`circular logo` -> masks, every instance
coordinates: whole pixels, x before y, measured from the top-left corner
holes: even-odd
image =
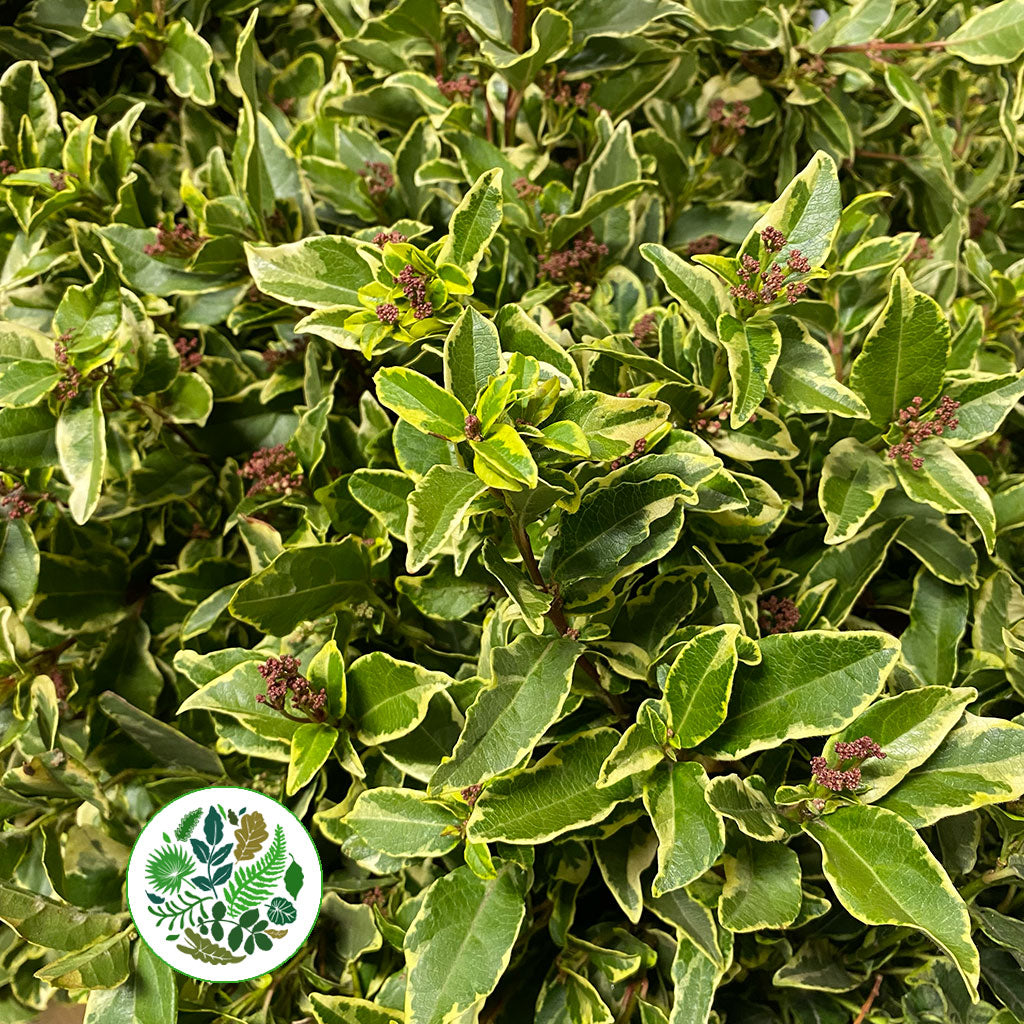
[[[155,954],[175,969],[198,980],[232,982],[253,979],[280,966],[301,947],[318,917],[322,893],[322,868],[309,832],[288,809],[267,796],[237,787],[212,787],[193,791],[167,804],[146,823],[132,850],[127,870],[126,892],[129,910],[138,932]]]

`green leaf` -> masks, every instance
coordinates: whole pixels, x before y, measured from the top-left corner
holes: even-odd
[[[315,1021],[319,1024],[393,1024],[400,1019],[401,1011],[393,1010],[363,999],[346,996],[328,995],[312,992],[310,996],[310,1003]]]
[[[543,627],[542,617],[548,610],[552,602],[551,596],[543,591],[528,577],[523,569],[506,561],[492,540],[486,540],[481,550],[480,561],[484,568],[497,579],[503,589],[517,606],[533,631],[539,633]]]
[[[732,302],[724,285],[716,275],[703,267],[686,262],[665,247],[654,243],[646,243],[640,247],[641,255],[650,263],[672,297],[678,301],[683,314],[708,341],[717,342],[719,338],[717,323],[720,314],[732,309]]]
[[[332,638],[312,657],[305,673],[315,688],[322,688],[327,692],[327,715],[333,719],[339,719],[345,714],[347,698],[345,665],[343,657],[336,640]]]
[[[430,779],[429,792],[459,788],[485,782],[513,768],[530,755],[538,741],[560,716],[571,687],[574,666],[582,650],[576,641],[562,637],[518,636],[508,647],[495,648],[491,653],[491,683],[483,688],[466,713],[465,727],[450,758],[445,759]]]
[[[924,460],[920,470],[900,459],[894,460],[897,476],[907,496],[913,500],[950,514],[965,514],[972,519],[980,531],[988,551],[992,552],[995,542],[996,519],[990,495],[978,481],[975,474],[941,437],[928,437],[915,450],[915,455]]]
[[[98,385],[90,392],[71,402],[62,410],[56,425],[56,446],[61,469],[72,486],[68,506],[76,523],[82,524],[88,520],[98,505],[107,460],[106,427],[102,404],[102,388]]]
[[[762,841],[780,840],[796,830],[795,826],[777,812],[774,801],[769,798],[766,783],[760,775],[753,775],[743,778],[738,775],[720,775],[711,779],[705,794],[708,803],[720,814],[733,820],[743,834]]]
[[[708,958],[701,949],[684,934],[680,934],[671,967],[671,978],[674,990],[672,1006],[669,1017],[669,1024],[705,1024],[711,1018],[711,1009],[716,989],[724,969]]]
[[[374,280],[373,268],[363,248],[351,239],[335,235],[308,238],[272,247],[244,244],[249,270],[259,290],[291,305],[323,309],[334,306],[360,306],[358,290]]]
[[[966,627],[969,602],[966,588],[949,585],[922,568],[915,578],[910,611],[910,623],[901,636],[902,657],[905,664],[925,683],[932,684],[952,685],[956,677],[958,664],[958,648]]]
[[[501,223],[503,208],[502,185],[502,169],[498,167],[484,173],[476,180],[453,213],[449,225],[449,231],[436,258],[438,264],[453,263],[461,268],[472,281],[493,237]]]
[[[643,909],[643,891],[640,878],[655,858],[658,844],[657,835],[646,826],[637,824],[620,829],[607,838],[594,842],[595,858],[601,873],[609,889],[622,911],[633,924],[639,923]]]
[[[467,306],[451,328],[444,345],[444,372],[445,388],[459,399],[466,408],[473,408],[477,395],[501,369],[501,353],[497,331],[493,324],[472,306]]]
[[[65,954],[51,961],[35,972],[34,976],[56,987],[70,990],[83,989],[111,989],[121,984],[129,977],[130,937],[132,929],[127,929],[115,935],[105,938],[81,950]]]
[[[664,683],[664,700],[672,746],[685,748],[694,747],[713,733],[725,721],[737,662],[737,642],[741,628],[734,624],[725,624],[701,632],[683,645],[669,670]]]
[[[529,449],[512,425],[506,423],[498,425],[484,440],[470,442],[474,456],[474,471],[485,485],[506,490],[520,490],[524,487],[532,488],[537,486],[539,477],[537,466]]]
[[[490,63],[513,89],[522,92],[532,83],[545,64],[556,59],[566,52],[572,41],[572,23],[564,14],[553,9],[543,9],[532,23],[530,35],[530,46],[521,54],[515,50],[496,45],[489,40],[482,41],[481,51]]]
[[[403,420],[423,432],[434,434],[451,441],[465,441],[467,410],[459,399],[438,386],[429,378],[415,371],[402,367],[390,367],[380,370],[374,377],[379,401]]]
[[[233,616],[275,636],[286,636],[300,623],[328,613],[365,581],[368,569],[366,549],[359,538],[348,537],[337,543],[316,544],[306,547],[287,549],[264,569],[243,582],[234,593],[228,608]]]
[[[349,478],[348,485],[349,493],[357,502],[380,519],[389,533],[400,539],[404,539],[408,514],[408,499],[414,488],[414,484],[405,473],[384,469],[357,469]]]
[[[725,882],[718,904],[719,917],[723,926],[734,932],[758,932],[768,929],[786,928],[796,920],[802,904],[801,875],[800,863],[796,853],[787,846],[777,843],[762,843],[742,836],[723,858]]]
[[[858,798],[865,803],[874,802],[894,788],[911,771],[926,761],[960,719],[964,709],[976,696],[974,688],[952,688],[943,685],[921,687],[878,700],[839,733],[831,737],[824,746],[823,755],[828,759],[832,759],[835,743],[839,741],[854,741],[865,735],[875,740],[887,755],[884,759],[869,759],[861,765],[863,788],[858,789]]]
[[[825,459],[822,469],[818,492],[819,504],[828,524],[825,540],[825,544],[838,544],[850,539],[864,526],[878,507],[886,492],[896,486],[896,478],[888,464],[878,454],[854,438],[844,438],[832,447]]]
[[[725,846],[725,823],[704,798],[708,780],[704,768],[696,762],[685,761],[659,767],[643,787],[643,799],[659,839],[658,856],[658,872],[651,884],[652,894],[657,897],[688,884],[712,866]]]
[[[338,730],[324,723],[311,723],[299,725],[292,736],[286,784],[286,795],[292,796],[310,782],[323,767],[331,753],[338,738]]]
[[[782,263],[793,249],[797,249],[809,263],[811,270],[821,267],[827,258],[839,229],[841,209],[841,196],[835,161],[827,154],[819,150],[751,229],[740,248],[739,256],[748,254],[758,258],[762,247],[761,232],[770,226],[779,230],[786,239],[786,246],[776,259]]]
[[[25,611],[31,603],[37,591],[40,563],[40,555],[32,530],[23,518],[8,521],[0,537],[0,591],[18,613]]]
[[[24,407],[33,406],[49,393],[61,378],[62,374],[54,360],[54,344],[50,338],[29,327],[14,323],[0,323],[0,403],[9,407]]]
[[[961,403],[956,411],[957,428],[945,430],[943,435],[952,446],[957,447],[985,439],[998,431],[1007,416],[1024,395],[1024,372],[1006,375],[975,377],[947,382],[945,390],[949,397]]]
[[[597,784],[602,787],[614,785],[623,780],[647,773],[664,760],[664,747],[668,739],[667,725],[663,717],[661,702],[650,699],[643,702],[637,710],[636,721],[626,728],[602,765]]]
[[[583,976],[563,967],[558,972],[556,977],[547,981],[538,998],[534,1021],[539,1024],[556,1021],[585,1021],[589,1024],[614,1024],[614,1019],[610,1010],[595,987]]]
[[[68,336],[67,347],[70,353],[90,352],[104,344],[117,329],[122,320],[122,303],[118,279],[109,264],[105,264],[103,271],[91,284],[84,286],[72,286],[64,293],[54,314],[53,328],[55,335]]]
[[[1004,0],[979,9],[947,38],[946,51],[977,65],[996,65],[1012,62],[1024,51],[1024,4],[1019,0]]]
[[[866,631],[834,632],[815,630],[769,635],[759,642],[762,659],[759,665],[741,665],[737,671],[728,719],[704,745],[713,756],[734,759],[775,746],[784,740],[821,735],[842,728],[868,706],[879,693],[898,656],[898,643],[885,633]]]
[[[164,47],[154,67],[168,78],[168,83],[173,91],[179,96],[205,106],[211,105],[215,98],[211,69],[213,61],[213,54],[210,46],[187,20],[175,20],[168,25],[164,37]]]
[[[448,544],[449,540],[458,532],[471,505],[486,489],[486,485],[474,474],[456,467],[445,465],[436,465],[418,482],[408,501],[409,512],[406,524],[407,570],[415,573]]]
[[[460,867],[431,884],[405,936],[407,978],[405,1008],[406,1024],[446,1024],[491,993],[508,965],[525,911],[515,864],[505,864],[492,879],[479,879],[468,867]]]
[[[545,575],[557,580],[566,590],[570,587],[592,599],[609,592],[617,580],[666,554],[676,542],[682,523],[682,485],[675,477],[659,476],[636,483],[624,482],[593,486],[584,496],[576,513],[563,516],[560,531],[546,551],[542,567]]]
[[[922,931],[951,956],[972,994],[976,997],[979,974],[978,952],[972,941],[968,910],[940,864],[911,826],[896,814],[875,805],[851,805],[804,826],[822,849],[824,873],[844,907],[855,917],[869,924],[906,926]]]
[[[916,827],[923,827],[946,817],[991,804],[1015,800],[1024,792],[1024,725],[965,713],[962,723],[948,733],[929,759],[908,774],[899,785],[885,796],[880,805],[898,814]]]
[[[544,842],[573,829],[596,823],[605,818],[619,802],[632,796],[632,783],[627,779],[607,788],[597,789],[597,782],[602,764],[618,740],[618,732],[609,728],[599,728],[582,733],[555,747],[533,766],[510,777],[497,779],[490,784],[476,803],[467,827],[467,834],[473,841],[502,841],[515,844],[530,844]]]
[[[938,303],[912,286],[902,268],[893,277],[887,301],[871,328],[851,368],[850,386],[863,400],[870,412],[871,421],[880,426],[896,421],[900,409],[907,407],[915,397],[920,397],[926,408],[940,393],[950,349],[950,332],[949,325]]]
[[[375,651],[359,658],[349,666],[347,675],[348,697],[348,714],[354,723],[357,737],[366,744],[378,744],[406,735],[425,718],[431,697],[449,686],[453,680],[442,673],[429,671],[415,664],[397,660],[383,652]]]
[[[217,776],[225,774],[223,764],[215,752],[197,742],[183,732],[135,707],[120,695],[109,690],[101,693],[98,699],[98,707],[138,744],[146,750],[156,763],[170,767],[193,768],[198,771]]]
[[[459,816],[441,803],[428,799],[420,791],[381,786],[361,793],[344,820],[365,843],[375,849],[394,857],[431,857],[445,855],[459,844]]]
[[[829,413],[838,416],[861,419],[868,419],[868,409],[854,391],[836,379],[836,368],[823,345],[813,339],[802,323],[791,316],[775,316],[775,322],[783,343],[771,379],[771,388],[779,400],[798,413]]]
[[[55,436],[56,419],[48,408],[36,406],[32,408],[0,408],[0,459],[5,467],[29,469],[38,468],[50,468],[58,459]],[[4,378],[0,378],[0,388],[2,388]]]
[[[744,322],[727,313],[718,317],[717,326],[719,340],[726,351],[732,388],[732,402],[730,412],[730,423],[735,428],[745,424],[760,406],[766,395],[768,383],[772,376],[781,351],[781,337],[778,327],[772,322]]]
[[[7,883],[0,882],[0,918],[24,939],[35,945],[58,950],[78,950],[117,933],[127,921],[127,915],[83,910]]]

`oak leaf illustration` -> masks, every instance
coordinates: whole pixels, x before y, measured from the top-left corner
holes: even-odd
[[[234,852],[235,861],[246,861],[254,858],[268,838],[269,834],[264,820],[260,812],[254,811],[242,816],[240,826],[235,830],[234,835],[237,842]]]

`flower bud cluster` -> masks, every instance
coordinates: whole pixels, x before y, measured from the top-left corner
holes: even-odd
[[[198,236],[186,223],[177,223],[172,230],[162,224],[157,226],[157,241],[143,245],[143,251],[146,255],[155,256],[165,255],[182,258],[186,258],[194,254],[206,240],[204,236]]]
[[[888,458],[893,459],[901,459],[915,470],[921,469],[925,460],[915,452],[917,448],[926,438],[934,436],[942,436],[946,430],[955,430],[960,423],[955,414],[961,403],[947,396],[942,396],[930,421],[920,421],[922,396],[915,396],[907,407],[899,410],[897,424],[903,432],[903,440],[891,446],[888,450]]]
[[[717,236],[712,234],[708,234],[692,240],[687,244],[687,255],[700,255],[711,254],[717,252],[721,245],[721,239]]]
[[[737,135],[745,134],[750,109],[748,105],[740,101],[728,103],[720,98],[715,98],[710,104],[708,110],[708,117],[710,121],[723,127],[735,131]]]
[[[435,80],[442,95],[447,99],[451,100],[458,96],[467,101],[480,85],[479,80],[468,75],[458,75],[455,79],[445,80],[441,75],[437,75]]]
[[[820,785],[835,792],[854,791],[862,784],[861,766],[865,760],[872,758],[883,759],[887,756],[877,743],[867,736],[851,742],[837,742],[834,749],[837,759],[836,767],[830,767],[825,758],[820,756],[811,758],[810,767],[814,781]],[[855,762],[843,768],[845,762]]]
[[[733,296],[755,305],[767,305],[776,300],[784,288],[787,302],[794,303],[807,291],[806,282],[785,282],[790,273],[807,273],[811,269],[809,262],[799,249],[792,249],[787,255],[784,265],[772,260],[764,268],[758,259],[749,253],[742,256],[737,272],[741,282],[730,290]],[[775,227],[769,226],[760,233],[765,250],[771,255],[780,252],[787,243],[786,237]]]
[[[799,623],[800,613],[795,603],[789,597],[780,597],[774,594],[757,601],[760,613],[758,623],[763,634],[775,634],[793,631]]]
[[[566,107],[574,106],[585,111],[590,105],[590,95],[592,91],[592,84],[586,81],[582,81],[576,84],[575,89],[566,79],[565,71],[559,71],[546,85],[544,91],[545,96],[559,106]]]
[[[639,318],[633,326],[632,335],[632,339],[635,345],[639,347],[646,342],[657,336],[657,318],[655,314],[651,313],[646,313]]]
[[[397,323],[400,318],[400,311],[398,306],[393,303],[387,302],[378,304],[375,311],[379,321],[392,326]]]
[[[195,369],[202,361],[203,356],[200,350],[200,343],[197,337],[188,338],[180,337],[175,341],[174,346],[180,357],[180,369],[185,372]]]
[[[609,252],[607,245],[596,241],[589,228],[584,234],[573,242],[572,246],[562,250],[552,252],[540,258],[538,276],[541,280],[550,280],[554,282],[561,282],[577,276],[579,271],[586,271]]]
[[[426,277],[418,273],[411,265],[406,265],[397,277],[393,278],[394,283],[402,285],[402,289],[412,308],[415,318],[419,320],[429,317],[434,313],[433,307],[426,294],[427,284]],[[380,318],[379,306],[378,308],[378,317]]]
[[[308,680],[299,673],[300,660],[290,655],[285,655],[280,658],[270,658],[257,668],[266,683],[266,694],[256,694],[256,702],[272,708],[291,717],[287,705],[290,694],[292,708],[303,712],[305,717],[313,721],[322,722],[326,716],[325,706],[327,698],[325,689],[314,690]]]
[[[0,496],[0,509],[8,519],[13,520],[23,518],[35,510],[34,504],[25,498],[24,487],[20,485],[10,489]]]
[[[370,196],[374,198],[385,197],[394,186],[395,180],[392,171],[387,163],[380,161],[365,161],[364,168],[359,174],[366,182]]]
[[[407,241],[407,236],[400,232],[396,231],[378,232],[373,239],[374,244],[381,248],[388,243],[401,243]]]
[[[262,447],[256,450],[249,459],[238,471],[239,476],[252,481],[246,493],[249,497],[261,492],[269,491],[288,495],[303,484],[303,475],[295,471],[297,467],[297,456],[282,444],[271,447]]]
[[[532,183],[525,177],[519,177],[513,181],[513,186],[518,197],[525,200],[532,200],[539,196],[543,190],[541,186]]]
[[[731,402],[725,401],[718,413],[705,415],[705,406],[702,404],[697,407],[698,416],[691,421],[690,428],[695,432],[703,431],[709,434],[714,434],[718,433],[724,421],[728,420],[731,410]]]
[[[55,361],[63,371],[63,376],[56,386],[55,391],[59,400],[64,401],[75,398],[79,393],[82,377],[81,372],[71,364],[66,342],[70,339],[70,334],[65,334],[54,344]]]

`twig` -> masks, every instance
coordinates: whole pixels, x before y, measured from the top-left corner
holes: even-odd
[[[527,0],[513,0],[512,8],[512,34],[511,45],[516,52],[521,53],[525,50],[528,9]],[[509,86],[505,101],[504,138],[505,145],[510,146],[515,142],[515,122],[522,100],[522,94],[517,90]]]
[[[532,582],[545,593],[553,595],[553,599],[545,615],[555,627],[560,636],[568,635],[570,628],[562,606],[561,598],[555,590],[545,582],[536,559],[528,533],[515,522],[510,508],[502,491],[495,490],[505,505],[507,515],[513,538],[520,553]],[[597,692],[600,697],[618,717],[625,719],[629,717],[628,711],[618,696],[607,692],[601,684],[599,673],[594,665],[586,655],[581,654],[578,664],[597,685]]]
[[[872,159],[894,161],[903,163],[907,162],[907,158],[900,154],[859,149],[855,149],[854,153],[856,157],[864,159]]]
[[[862,1024],[871,1008],[879,992],[883,977],[881,973],[875,974],[873,986],[867,998],[861,1008],[856,1018],[854,1019],[853,1024]]]
[[[897,51],[910,51],[926,49],[944,49],[948,44],[946,40],[914,42],[886,42],[879,40],[872,40],[865,43],[839,45],[826,48],[824,54],[852,52]]]

